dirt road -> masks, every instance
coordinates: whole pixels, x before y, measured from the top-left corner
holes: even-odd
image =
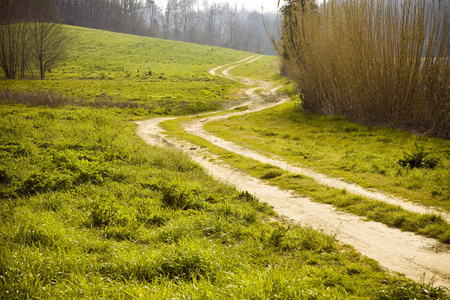
[[[349,214],[337,211],[330,205],[315,203],[292,192],[282,190],[266,184],[260,180],[249,176],[224,164],[206,149],[202,149],[185,141],[166,138],[158,123],[171,118],[157,118],[139,122],[137,134],[143,138],[148,144],[166,146],[175,146],[189,153],[194,160],[206,168],[212,176],[237,186],[238,189],[249,191],[261,200],[272,205],[277,212],[303,225],[308,226],[332,235],[342,242],[350,245],[363,254],[378,261],[380,265],[390,272],[399,272],[412,279],[418,281],[422,279],[429,280],[435,276],[435,284],[450,287],[450,253],[448,249],[435,240],[390,228],[380,223],[366,221],[359,217]],[[260,110],[288,101],[284,96],[280,95],[273,96],[278,88],[265,81],[258,81],[232,76],[229,72],[232,68],[242,63],[249,63],[259,58],[252,56],[236,63],[214,68],[209,72],[214,75],[218,75],[242,82],[248,86],[243,97],[247,98],[247,102],[240,105],[248,105],[248,111],[234,111],[232,106],[229,114],[213,117],[200,118],[184,124],[185,130],[229,151],[267,163],[278,166],[288,171],[305,175],[315,179],[321,184],[335,188],[346,189],[348,192],[399,205],[405,209],[422,213],[435,211],[379,192],[366,190],[362,187],[317,173],[311,170],[288,164],[280,158],[268,158],[248,149],[219,138],[205,131],[202,126],[207,122],[236,115],[241,115]],[[256,88],[271,99],[277,99],[278,102],[268,102],[258,94],[254,93]],[[440,214],[449,221],[450,216],[446,214]],[[214,157],[214,163],[210,160]]]

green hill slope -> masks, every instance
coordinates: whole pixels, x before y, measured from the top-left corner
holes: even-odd
[[[0,80],[0,88],[6,87],[15,91],[50,91],[81,99],[93,101],[100,98],[115,101],[131,101],[144,104],[157,113],[175,113],[194,112],[217,109],[219,103],[231,99],[231,95],[241,84],[208,74],[210,68],[250,56],[251,53],[226,49],[138,36],[70,26],[64,26],[70,41],[66,60],[48,73],[47,80]]]

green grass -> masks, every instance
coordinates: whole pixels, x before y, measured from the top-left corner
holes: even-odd
[[[230,73],[238,76],[251,78],[259,80],[282,80],[286,81],[286,78],[278,75],[276,73],[280,66],[278,56],[262,56],[260,59],[242,64],[232,69]]]
[[[49,72],[46,80],[0,80],[0,87],[22,92],[31,91],[51,92],[81,99],[93,100],[101,98],[116,101],[126,101],[149,104],[152,108],[148,113],[167,114],[185,114],[218,109],[221,103],[235,99],[233,95],[242,84],[207,73],[210,68],[250,56],[250,53],[215,47],[210,47],[184,43],[70,26],[64,26],[70,41],[67,57],[60,65]]]
[[[0,121],[0,298],[16,299],[31,298],[162,299],[183,298],[206,299],[324,299],[388,299],[395,293],[405,297],[425,295],[428,290],[444,300],[446,290],[423,283],[418,284],[386,274],[374,262],[363,257],[350,248],[336,243],[333,238],[307,228],[270,221],[275,213],[251,195],[215,181],[181,152],[149,146],[134,134],[135,125],[125,120],[133,116],[113,110],[32,108],[1,105]]]
[[[384,128],[363,126],[352,123],[341,117],[329,117],[305,112],[292,102],[280,106],[244,116],[238,116],[216,122],[207,123],[205,128],[223,138],[267,155],[278,155],[291,162],[310,167],[319,172],[353,182],[365,187],[378,189],[417,203],[437,207],[450,212],[450,141],[407,133],[403,131]],[[439,160],[435,169],[404,168],[398,162],[405,158],[405,153],[412,154],[416,149],[416,144],[430,154],[426,157]],[[231,70],[233,75],[250,77],[255,67],[250,65]],[[267,64],[256,68],[264,68],[262,73],[269,79],[276,79],[277,69]],[[252,78],[261,79],[259,74]]]
[[[303,112],[293,102],[278,107],[243,116],[235,117],[225,120],[206,124],[206,128],[221,137],[267,155],[275,154],[293,163],[299,163],[334,177],[340,177],[368,188],[375,188],[421,204],[439,207],[446,211],[450,211],[450,141],[413,135],[403,132],[384,128],[360,126],[349,122],[342,118],[313,115]],[[410,153],[415,151],[415,143],[422,145],[431,156],[440,160],[435,169],[411,169],[403,167],[398,163],[404,156],[404,152]]]
[[[247,192],[239,192],[234,188],[214,180],[200,167],[179,151],[147,146],[135,133],[135,124],[129,121],[151,114],[182,114],[213,109],[217,102],[233,99],[232,93],[241,85],[206,74],[209,68],[245,57],[246,53],[72,27],[66,27],[73,42],[66,64],[51,70],[47,80],[0,80],[0,86],[15,91],[41,91],[42,95],[61,93],[86,101],[101,97],[112,98],[111,101],[150,104],[155,107],[97,109],[76,107],[54,108],[4,104],[6,99],[0,99],[0,299],[52,299],[56,298],[127,299],[387,299],[394,298],[445,299],[445,289],[387,274],[375,262],[360,255],[352,249],[317,231],[278,221],[274,212]],[[269,181],[286,178],[285,172],[255,165],[255,173]],[[227,153],[231,160],[240,160]]]
[[[219,155],[221,160],[230,165],[254,177],[263,179],[269,184],[297,192],[300,195],[306,196],[317,202],[331,204],[341,210],[361,216],[363,216],[370,220],[381,222],[391,227],[398,228],[405,231],[409,231],[429,237],[437,239],[446,244],[450,244],[450,224],[441,217],[434,214],[428,214],[424,215],[407,211],[398,206],[360,196],[356,196],[349,193],[344,190],[326,187],[318,183],[314,180],[305,176],[288,172],[268,164],[264,164],[252,159],[244,157],[238,154],[230,152],[212,144],[203,139],[185,132],[182,127],[183,122],[189,121],[189,117],[163,121],[162,126],[170,136],[186,140],[202,147],[206,147],[215,154]]]

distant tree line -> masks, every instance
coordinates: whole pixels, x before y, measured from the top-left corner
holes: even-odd
[[[0,0],[0,65],[7,79],[24,78],[28,76],[34,77],[37,73],[41,79],[44,79],[47,71],[51,68],[64,56],[65,50],[65,36],[59,23],[58,10],[53,0]]]
[[[201,3],[197,0],[169,0],[166,7],[160,7],[152,0],[55,0],[63,21],[66,24],[87,27],[161,38],[229,48],[267,54],[275,54],[273,47],[264,27],[262,13],[250,11],[227,4],[210,3],[206,0]],[[270,31],[275,32],[277,25],[277,17],[275,13],[264,13],[264,19],[266,26]]]

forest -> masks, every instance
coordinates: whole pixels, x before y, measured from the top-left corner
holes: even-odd
[[[266,54],[275,54],[270,40],[267,35],[266,28],[273,34],[277,27],[277,15],[273,13],[265,13],[245,10],[234,5],[195,0],[169,0],[166,7],[160,7],[152,0],[55,0],[61,14],[63,23],[72,25],[112,31],[167,39],[228,48]]]

